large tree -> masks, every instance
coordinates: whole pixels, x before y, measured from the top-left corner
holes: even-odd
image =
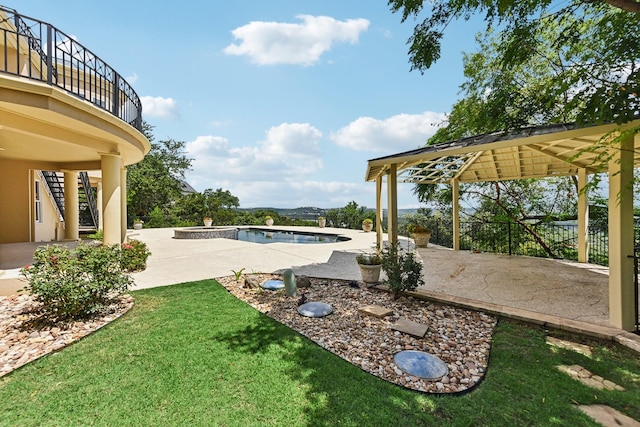
[[[158,142],[154,142],[153,127],[146,122],[142,124],[144,133],[151,143],[151,150],[142,161],[129,167],[127,171],[127,199],[129,213],[134,216],[146,217],[156,207],[162,209],[167,207],[181,196],[181,182],[184,178],[185,172],[190,169],[192,159],[188,158],[184,152],[185,142],[171,139]]]
[[[520,123],[509,122],[509,110],[522,108],[521,100],[525,99],[532,112],[538,107],[555,108],[550,101],[570,91],[563,105],[564,111],[572,113],[576,121],[589,124],[607,122],[624,123],[634,118],[640,111],[638,78],[640,74],[638,66],[640,55],[640,2],[631,0],[588,1],[572,0],[560,3],[549,0],[532,0],[511,2],[484,0],[390,0],[389,4],[393,12],[401,12],[403,22],[410,17],[418,18],[427,14],[415,27],[409,42],[409,55],[412,69],[424,72],[441,56],[441,41],[450,22],[456,19],[468,19],[473,15],[483,15],[487,25],[487,32],[496,31],[494,50],[493,88],[504,88],[499,93],[503,107],[498,110],[484,110],[499,121],[506,128]],[[513,68],[521,70],[532,62],[539,63],[539,56],[544,54],[553,73],[543,72],[538,85],[530,88],[530,94],[541,95],[524,98],[510,95],[511,86],[499,86],[503,79]]]

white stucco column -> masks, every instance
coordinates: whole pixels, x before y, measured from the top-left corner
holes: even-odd
[[[120,183],[121,191],[120,189],[121,201],[121,242],[124,242],[126,239],[127,225],[127,195],[126,191],[127,185],[127,171],[126,167],[122,167],[120,171]]]
[[[588,201],[588,191],[586,190],[587,180],[587,170],[583,168],[578,170],[578,252],[578,262],[587,264],[588,260],[589,251],[588,238],[589,214]]]
[[[383,246],[383,221],[382,196],[382,177],[376,177],[376,247],[377,251],[381,251]]]
[[[397,164],[390,164],[387,186],[388,194],[388,216],[387,220],[388,224],[387,231],[389,244],[396,243],[398,242],[398,223],[397,200]]]
[[[102,195],[102,181],[98,181],[97,184],[97,199],[96,203],[98,211],[98,228],[99,230],[103,230],[103,216]]]
[[[451,183],[452,187],[452,206],[453,228],[453,250],[460,250],[460,238],[459,203],[459,180],[456,178],[454,178]]]
[[[65,222],[65,240],[79,240],[79,210],[78,187],[78,173],[75,171],[64,171],[64,204],[65,212],[64,216]]]
[[[609,163],[609,211],[608,215],[609,225],[609,296],[610,322],[612,326],[631,332],[635,328],[634,267],[633,263],[634,247],[633,198],[633,190],[632,186],[633,178],[634,152],[634,142],[633,137],[629,137],[621,143],[620,149],[615,148],[615,154]]]
[[[106,244],[118,244],[122,243],[121,236],[121,220],[122,216],[121,209],[121,157],[117,154],[101,154],[101,169],[103,182],[102,197],[103,225],[103,242]]]

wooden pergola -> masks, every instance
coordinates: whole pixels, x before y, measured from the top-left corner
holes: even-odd
[[[376,181],[377,241],[378,247],[382,246],[382,195],[383,179],[387,184],[387,228],[389,241],[398,241],[397,183],[450,184],[453,191],[453,250],[460,250],[459,211],[459,183],[466,183],[560,176],[577,176],[579,189],[585,188],[589,174],[608,172],[609,196],[609,300],[611,325],[629,331],[635,328],[634,268],[633,197],[633,169],[640,166],[640,134],[625,136],[621,144],[608,145],[606,140],[613,139],[612,134],[640,126],[640,118],[621,126],[614,124],[580,127],[575,124],[557,124],[525,128],[518,131],[485,134],[369,160],[366,173],[366,181]],[[578,262],[588,262],[588,193],[580,190],[578,200]]]

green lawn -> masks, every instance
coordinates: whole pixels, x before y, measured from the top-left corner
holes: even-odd
[[[595,343],[593,359],[569,351],[554,349],[545,345],[545,330],[501,320],[496,328],[489,367],[485,380],[466,394],[437,396],[410,391],[383,381],[366,373],[236,299],[215,281],[210,280],[134,292],[137,305],[122,318],[59,353],[42,358],[0,379],[0,426],[64,426],[87,425],[124,426],[253,426],[272,425],[295,426],[383,426],[462,425],[514,426],[529,425],[597,425],[573,406],[577,403],[610,405],[636,419],[640,419],[640,360],[637,354],[610,343]],[[596,391],[585,386],[553,368],[559,364],[578,364],[625,387],[627,391]]]

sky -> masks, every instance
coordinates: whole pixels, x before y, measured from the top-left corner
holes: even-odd
[[[30,0],[26,1],[4,0],[2,4],[30,17],[51,23],[104,60],[128,81],[143,101],[143,119],[154,127],[155,141],[171,139],[185,142],[185,154],[194,161],[185,178],[197,191],[222,188],[240,199],[240,208],[263,207],[293,208],[307,206],[336,209],[354,200],[359,206],[375,207],[375,182],[364,182],[367,160],[421,147],[436,130],[459,97],[459,85],[463,82],[462,53],[475,51],[474,34],[484,28],[480,19],[452,23],[445,34],[440,61],[424,74],[410,70],[407,41],[416,22],[411,18],[402,24],[400,15],[391,13],[386,0],[260,0],[156,2],[144,1]],[[398,208],[420,208],[411,184],[399,184]]]

